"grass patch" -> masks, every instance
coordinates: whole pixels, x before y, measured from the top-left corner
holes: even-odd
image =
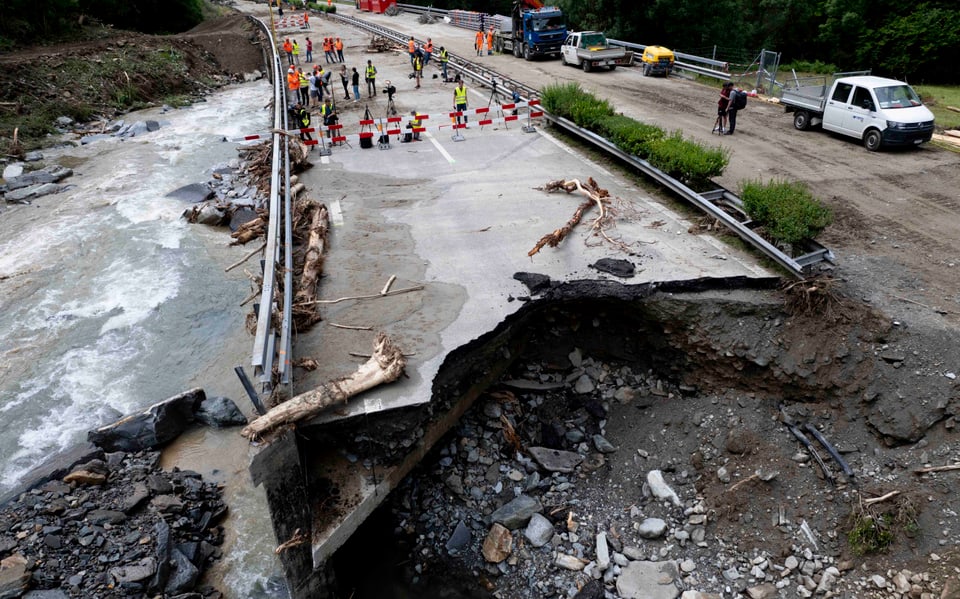
[[[848,520],[847,540],[852,552],[859,556],[886,552],[901,535],[912,539],[920,534],[917,509],[912,500],[901,495],[888,502],[866,505],[861,501],[855,506]]]
[[[759,180],[754,180],[741,183],[740,195],[744,205],[745,212],[754,220],[761,224],[768,235],[776,242],[787,244],[795,244],[807,239],[813,239],[833,220],[832,212],[817,199],[812,194],[804,183],[779,180],[772,180],[766,183]]]
[[[940,128],[947,129],[960,129],[960,112],[951,111],[946,106],[952,106],[960,109],[960,86],[918,85],[915,89],[929,109],[934,113],[936,125]]]

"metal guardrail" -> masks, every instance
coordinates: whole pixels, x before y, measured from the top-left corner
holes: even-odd
[[[263,275],[251,363],[265,393],[272,391],[274,386],[273,369],[279,352],[278,370],[281,383],[292,385],[291,367],[292,273],[292,244],[289,158],[287,151],[287,137],[277,132],[288,129],[283,74],[280,59],[271,30],[262,20],[253,19],[263,30],[270,41],[271,53],[270,65],[272,69],[274,114],[272,144],[271,179],[269,197],[269,219],[266,244],[262,263]],[[276,309],[274,295],[277,283],[277,269],[281,262],[281,251],[284,271],[282,314],[279,332],[275,327],[273,315]],[[284,193],[283,204],[280,197],[281,181],[281,165],[284,173]],[[280,228],[282,223],[284,228],[282,241]]]

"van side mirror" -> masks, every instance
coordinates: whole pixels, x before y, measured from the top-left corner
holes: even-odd
[[[864,110],[874,111],[875,109],[872,101],[868,99],[864,99],[862,103],[862,108],[866,109]]]

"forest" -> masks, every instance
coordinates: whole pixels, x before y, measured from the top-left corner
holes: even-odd
[[[811,65],[823,71],[872,69],[875,74],[890,76],[914,83],[960,83],[960,71],[953,62],[960,53],[960,4],[955,0],[920,0],[912,3],[899,0],[646,0],[556,0],[552,3],[565,10],[569,28],[603,30],[612,38],[643,44],[660,44],[679,51],[716,58],[735,64],[748,64],[764,49],[780,52],[782,63]],[[0,4],[0,51],[28,43],[40,43],[76,33],[83,22],[100,22],[118,28],[154,33],[171,33],[187,30],[202,19],[203,0],[3,0]],[[481,11],[492,14],[510,14],[514,0],[406,0],[416,4]]]
[[[915,83],[960,83],[960,69],[956,68],[955,57],[960,55],[960,4],[955,0],[921,0],[915,3],[896,0],[645,0],[547,0],[565,11],[569,28],[577,30],[603,30],[612,38],[636,43],[664,45],[674,50],[721,59],[736,64],[748,64],[764,49],[780,52],[782,62],[814,64],[823,70],[872,70],[875,74],[889,76]],[[407,0],[412,3],[447,9],[456,8],[508,15],[512,9],[513,0]]]

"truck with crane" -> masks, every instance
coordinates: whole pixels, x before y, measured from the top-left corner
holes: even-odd
[[[498,19],[499,30],[494,33],[494,47],[498,53],[512,52],[514,56],[530,60],[538,56],[559,56],[567,35],[566,21],[563,13],[558,7],[548,7],[540,0],[515,0],[512,13],[509,19],[502,17]]]

